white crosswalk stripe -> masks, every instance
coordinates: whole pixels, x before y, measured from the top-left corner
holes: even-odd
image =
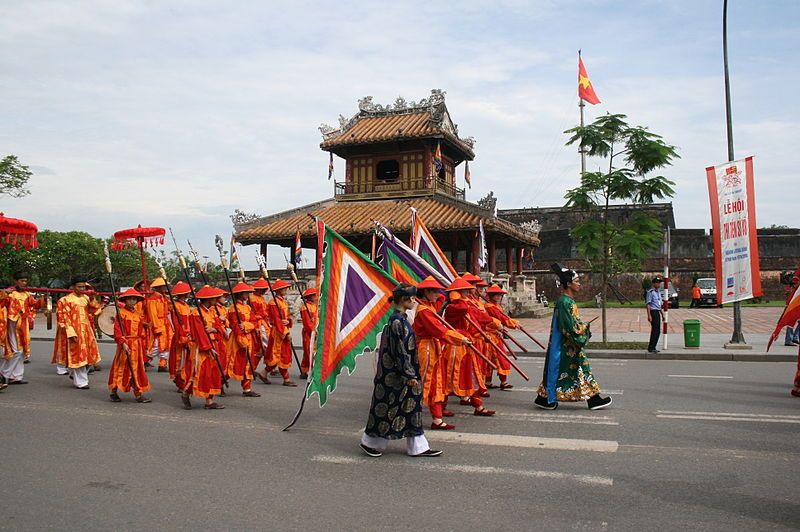
[[[432,459],[426,458],[413,460],[403,464],[403,468],[409,467],[451,473],[463,473],[471,475],[479,474],[502,475],[506,476],[510,475],[551,480],[565,480],[590,485],[612,486],[613,481],[612,477],[575,474],[551,471],[516,469],[490,466],[477,466],[469,464],[454,464],[438,463]],[[324,455],[316,455],[310,459],[315,462],[341,465],[358,464],[362,465],[370,462],[374,462],[376,458],[346,456]]]
[[[580,439],[553,438],[499,434],[493,434],[434,431],[427,431],[426,436],[430,441],[474,445],[478,445],[555,450],[563,450],[613,453],[618,451],[619,445],[617,441]]]
[[[504,419],[509,419],[548,423],[569,424],[580,424],[617,426],[620,424],[614,418],[603,416],[579,415],[562,415],[558,413],[509,413],[499,412],[494,415]]]
[[[792,415],[777,415],[738,413],[708,412],[700,412],[660,411],[656,411],[656,417],[663,419],[676,419],[721,421],[775,423],[800,424],[800,416]]]
[[[538,387],[515,387],[510,391],[515,392],[530,392],[535,393],[538,391]],[[620,389],[602,389],[600,394],[617,395],[623,395],[625,390]]]

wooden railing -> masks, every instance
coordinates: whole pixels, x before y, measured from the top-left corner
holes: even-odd
[[[437,191],[463,200],[465,199],[465,192],[463,188],[459,188],[438,178],[424,178],[402,179],[391,181],[375,180],[357,183],[347,182],[335,182],[335,197],[340,200],[353,199],[361,199],[368,196],[395,197],[413,196],[427,193],[431,194]]]

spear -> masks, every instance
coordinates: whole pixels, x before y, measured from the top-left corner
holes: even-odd
[[[197,302],[197,308],[203,323],[203,330],[209,345],[211,345],[211,353],[219,370],[223,385],[229,387],[227,378],[220,362],[218,354],[214,348],[210,337],[208,333],[205,329],[205,319],[202,305],[196,296],[196,293],[192,284],[186,261],[179,248],[171,228],[169,229],[172,236],[179,262],[187,282],[190,288],[192,296]]]
[[[219,235],[215,235],[215,244],[219,252],[221,266],[222,266],[229,291],[231,295],[233,307],[237,322],[240,334],[245,334],[244,327],[244,323],[241,318],[238,307],[238,303],[236,297],[233,293],[233,287],[230,279],[228,265],[223,253],[223,243],[222,239]],[[249,352],[245,352],[245,357],[252,373],[254,379],[256,373]]]
[[[278,303],[275,293],[272,286],[266,266],[266,260],[263,255],[257,255],[257,260],[261,274],[263,275],[268,285],[269,290],[275,304],[281,320],[286,320],[282,309]],[[299,369],[302,366],[296,351],[294,345],[290,343],[291,345],[293,355]]]
[[[204,284],[209,284],[207,276],[201,262],[200,262],[198,253],[193,247],[190,241],[187,239],[188,244],[190,252],[194,258],[194,263],[197,270],[201,276],[203,280]]]
[[[104,242],[105,268],[108,274],[111,287],[111,291],[114,305],[117,323],[121,333],[125,336],[123,343],[120,347],[126,355],[126,359],[131,378],[132,385],[135,391],[139,390],[136,380],[134,369],[132,363],[130,348],[127,346],[127,338],[129,335],[120,315],[119,304],[117,298],[116,290],[113,279],[112,268],[107,242]],[[126,353],[124,347],[128,347],[128,351]]]
[[[526,381],[529,381],[529,377],[509,358],[502,351],[488,336],[472,318],[468,314],[466,317],[467,321],[471,324],[473,328],[477,330],[487,343],[491,345],[499,356],[505,359]]]

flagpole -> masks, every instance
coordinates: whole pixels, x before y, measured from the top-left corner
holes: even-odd
[[[582,145],[579,149],[579,152],[581,156],[581,177],[586,173],[586,153]],[[583,128],[584,126],[584,113],[585,103],[583,99],[579,97],[580,123],[580,127]],[[581,50],[578,51],[579,59],[579,63],[581,56]]]

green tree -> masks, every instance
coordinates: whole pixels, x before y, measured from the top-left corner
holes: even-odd
[[[0,161],[0,196],[5,195],[13,197],[21,197],[29,195],[30,191],[26,187],[32,173],[27,166],[21,164],[15,155],[8,155]]]
[[[650,132],[646,128],[629,126],[623,114],[608,114],[598,118],[591,124],[570,129],[564,132],[571,136],[566,145],[578,144],[590,157],[607,159],[607,171],[585,172],[578,187],[568,190],[565,196],[568,207],[573,207],[590,212],[588,220],[574,227],[570,234],[576,239],[578,252],[589,261],[592,269],[601,273],[602,285],[602,340],[606,343],[606,300],[609,276],[620,271],[636,271],[642,260],[662,242],[663,230],[659,221],[634,207],[652,203],[656,200],[674,196],[674,182],[660,175],[648,176],[653,171],[670,165],[672,160],[679,157],[674,146],[666,144],[660,136]],[[614,223],[608,216],[610,206],[617,203],[634,204],[633,211],[625,220]]]

